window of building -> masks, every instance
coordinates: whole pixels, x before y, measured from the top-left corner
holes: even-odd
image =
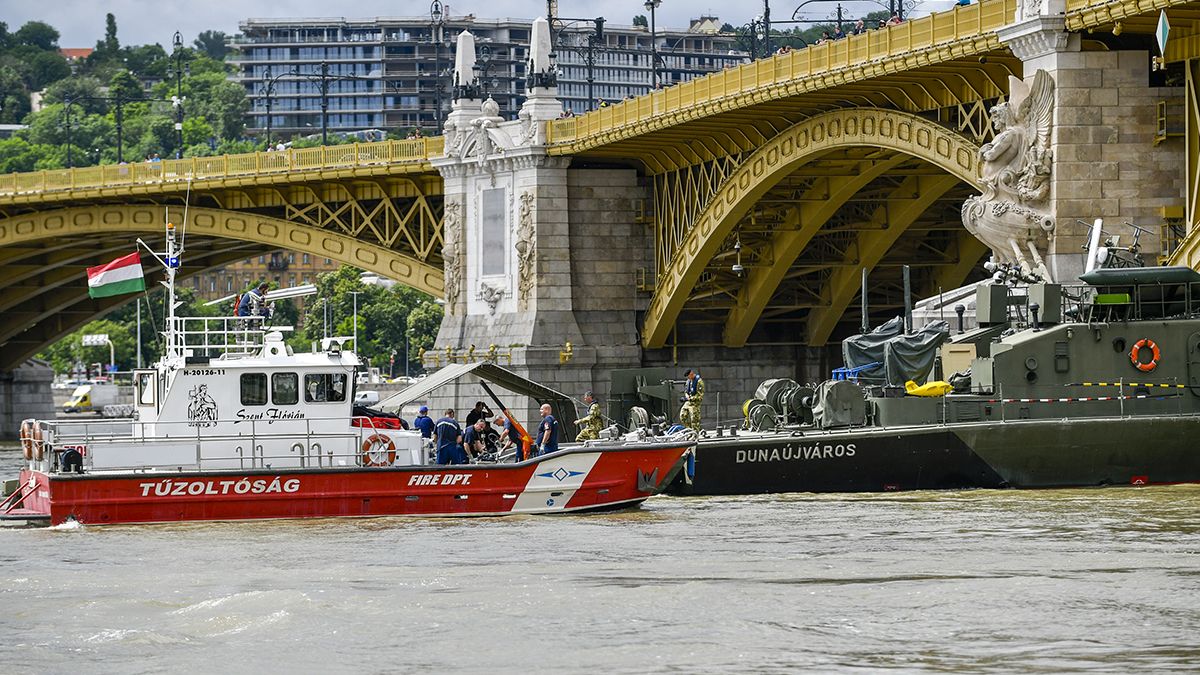
[[[310,255],[306,253],[305,253],[303,254],[302,255],[302,263],[306,265],[310,263]]]
[[[298,403],[299,397],[299,379],[297,373],[274,373],[271,378],[272,392],[272,402],[276,405],[294,405]]]
[[[243,373],[240,378],[240,390],[241,404],[244,406],[259,406],[267,404],[267,377],[265,373]]]
[[[328,265],[332,264],[332,260],[329,258],[325,258],[324,260],[324,264],[327,265]]]
[[[305,402],[345,402],[347,394],[347,376],[343,373],[326,373],[322,374],[305,374]]]

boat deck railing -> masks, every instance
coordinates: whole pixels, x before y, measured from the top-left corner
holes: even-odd
[[[1061,284],[1061,314],[1053,323],[1083,323],[1087,324],[1127,321],[1200,318],[1200,282],[1159,282],[1097,286],[1086,284]],[[1027,286],[1008,287],[1007,314],[1010,323],[1021,328],[1032,327],[1033,321]],[[1045,308],[1040,308],[1039,323],[1046,325]]]
[[[192,421],[141,421],[134,419],[39,421],[43,461],[42,471],[58,470],[58,453],[67,449],[80,449],[85,455],[84,469],[92,471],[94,458],[107,450],[162,447],[189,444],[194,446],[194,457],[178,470],[234,469],[306,469],[370,467],[367,450],[386,446],[391,437],[406,431],[380,427],[368,416],[292,419],[222,419],[198,424]],[[99,471],[169,471],[175,464],[153,465],[142,464],[115,465],[104,463]],[[238,433],[212,433],[214,428],[228,428],[235,424],[241,429]],[[213,455],[210,448],[223,445],[230,448],[229,454]]]
[[[175,317],[174,332],[184,348],[191,351],[194,355],[214,357],[225,355],[237,357],[259,355],[266,341],[266,335],[272,332],[286,332],[293,329],[289,327],[266,326],[266,317],[258,316],[239,317],[233,316],[221,316],[217,317]]]

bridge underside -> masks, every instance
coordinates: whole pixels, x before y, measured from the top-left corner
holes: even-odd
[[[735,346],[788,343],[819,345],[853,331],[861,322],[860,284],[862,268],[870,274],[867,295],[873,324],[895,315],[904,308],[902,266],[910,265],[913,293],[919,299],[982,277],[985,247],[963,229],[959,213],[963,200],[975,191],[969,184],[920,159],[879,149],[853,148],[831,152],[794,170],[764,193],[722,241],[685,300],[676,325],[678,342]]]
[[[0,313],[6,318],[0,328],[0,370],[12,369],[50,344],[88,323],[141,296],[140,294],[97,299],[89,299],[85,282],[81,283],[85,267],[106,263],[132,250],[128,241],[101,234],[74,237],[67,241],[41,241],[0,248]],[[188,266],[180,273],[183,279],[274,249],[270,245],[207,237],[193,237],[188,242]],[[141,238],[148,244],[162,250],[163,236],[147,234]],[[149,274],[152,268],[146,264],[148,289],[152,289],[162,274]]]
[[[184,220],[185,191],[167,192],[149,202],[145,197],[99,198],[87,205],[47,203],[8,207],[0,220],[0,314],[6,319],[0,327],[0,371],[15,366],[56,340],[138,296],[94,300],[87,298],[86,267],[102,264],[135,250],[138,237],[160,250],[167,215],[187,235],[182,280],[223,266],[271,251],[285,249],[327,258],[377,273],[436,296],[442,295],[441,180],[436,174],[361,177],[288,184],[248,186],[192,192]],[[155,263],[144,261],[149,290],[162,275],[153,274]]]

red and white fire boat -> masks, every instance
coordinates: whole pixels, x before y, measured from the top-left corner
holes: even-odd
[[[442,466],[431,463],[429,449],[417,432],[386,428],[369,417],[353,416],[356,356],[337,339],[326,340],[315,353],[293,354],[280,331],[238,318],[179,318],[170,313],[165,326],[165,356],[151,369],[134,371],[135,417],[129,420],[67,421],[26,420],[21,429],[26,461],[12,492],[0,499],[0,518],[102,524],[351,516],[482,516],[596,511],[637,505],[669,484],[695,442],[689,439],[592,442],[523,461]],[[169,307],[174,307],[174,268],[166,266]],[[166,260],[177,260],[169,228]]]

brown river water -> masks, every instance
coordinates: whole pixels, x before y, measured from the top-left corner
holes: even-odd
[[[605,515],[444,520],[394,518],[49,529],[0,527],[0,663],[4,672],[583,672],[635,673],[656,672],[1155,672],[1200,670],[1200,486],[1047,491],[985,491],[701,498],[655,497],[637,510]],[[19,453],[0,448],[0,475],[14,475]]]

